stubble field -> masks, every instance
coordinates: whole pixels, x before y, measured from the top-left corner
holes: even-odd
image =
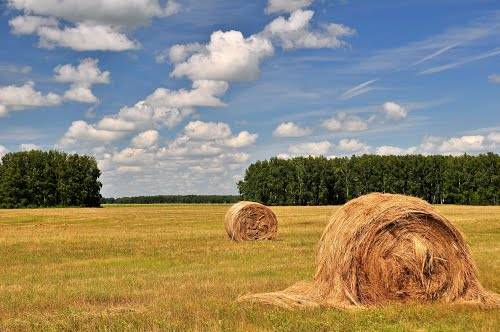
[[[66,209],[0,210],[0,330],[89,330],[254,331],[386,330],[391,331],[500,331],[500,310],[457,305],[393,305],[381,308],[355,311],[343,311],[332,309],[288,310],[258,305],[234,303],[240,294],[282,289],[300,280],[311,280],[314,273],[315,246],[331,214],[338,207],[273,207],[279,219],[279,240],[236,244],[229,241],[224,231],[223,218],[229,205],[140,205],[134,206],[109,206],[99,209]],[[465,236],[478,267],[482,284],[491,291],[500,292],[500,207],[437,206],[439,210],[455,223]]]

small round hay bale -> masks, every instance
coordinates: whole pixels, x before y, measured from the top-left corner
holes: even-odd
[[[242,201],[232,206],[225,215],[225,228],[230,239],[237,242],[242,241],[267,240],[275,239],[277,235],[278,222],[275,214],[271,209],[259,203]]]
[[[352,200],[339,209],[331,218],[319,242],[317,257],[317,267],[314,282],[303,282],[279,292],[241,296],[239,300],[264,303],[288,308],[326,306],[341,308],[374,306],[394,302],[404,303],[411,302],[425,303],[438,301],[446,303],[472,303],[490,307],[499,307],[500,297],[496,294],[485,290],[479,282],[475,266],[468,247],[461,234],[453,224],[426,202],[417,198],[399,195],[374,193]]]

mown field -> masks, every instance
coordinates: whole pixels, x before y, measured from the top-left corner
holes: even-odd
[[[279,241],[235,244],[227,240],[223,225],[223,217],[228,207],[223,205],[158,205],[153,206],[110,206],[99,209],[68,209],[0,210],[0,331],[21,330],[82,330],[121,331],[128,330],[189,331],[286,331],[356,330],[361,331],[500,331],[500,310],[457,305],[428,305],[390,306],[382,308],[347,312],[333,309],[289,310],[234,302],[240,294],[281,289],[301,280],[311,280],[314,272],[315,245],[330,215],[337,207],[273,207],[280,220]],[[455,222],[465,235],[478,266],[483,286],[500,293],[500,207],[438,206],[439,210]]]

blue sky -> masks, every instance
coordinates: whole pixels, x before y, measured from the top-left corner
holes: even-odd
[[[376,1],[276,0],[245,1],[143,0],[124,1],[106,0],[8,0],[0,2],[0,37],[3,45],[0,49],[0,153],[38,148],[91,154],[95,156],[102,171],[103,195],[108,196],[151,194],[236,193],[235,185],[251,162],[273,156],[324,155],[329,157],[368,153],[385,154],[474,154],[500,150],[500,2],[491,0]]]

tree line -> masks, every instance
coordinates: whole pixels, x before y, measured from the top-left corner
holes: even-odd
[[[270,205],[316,205],[343,204],[349,200],[371,192],[396,193],[419,197],[433,204],[455,204],[498,205],[500,196],[500,159],[497,154],[489,153],[476,156],[465,155],[461,156],[426,156],[418,155],[396,156],[384,156],[368,155],[329,159],[322,157],[301,157],[287,160],[275,158],[254,163],[247,169],[243,180],[237,184],[243,199],[256,201]]]
[[[235,203],[241,200],[241,197],[236,195],[159,195],[155,196],[141,196],[133,197],[111,198],[102,198],[102,204],[164,204],[168,203],[177,204],[222,204]]]
[[[101,198],[100,192],[102,185],[98,179],[101,173],[94,158],[75,154],[68,154],[57,151],[34,151],[9,153],[4,156],[0,165],[0,208],[53,207],[57,206],[64,207],[74,206],[79,207],[99,207]]]

